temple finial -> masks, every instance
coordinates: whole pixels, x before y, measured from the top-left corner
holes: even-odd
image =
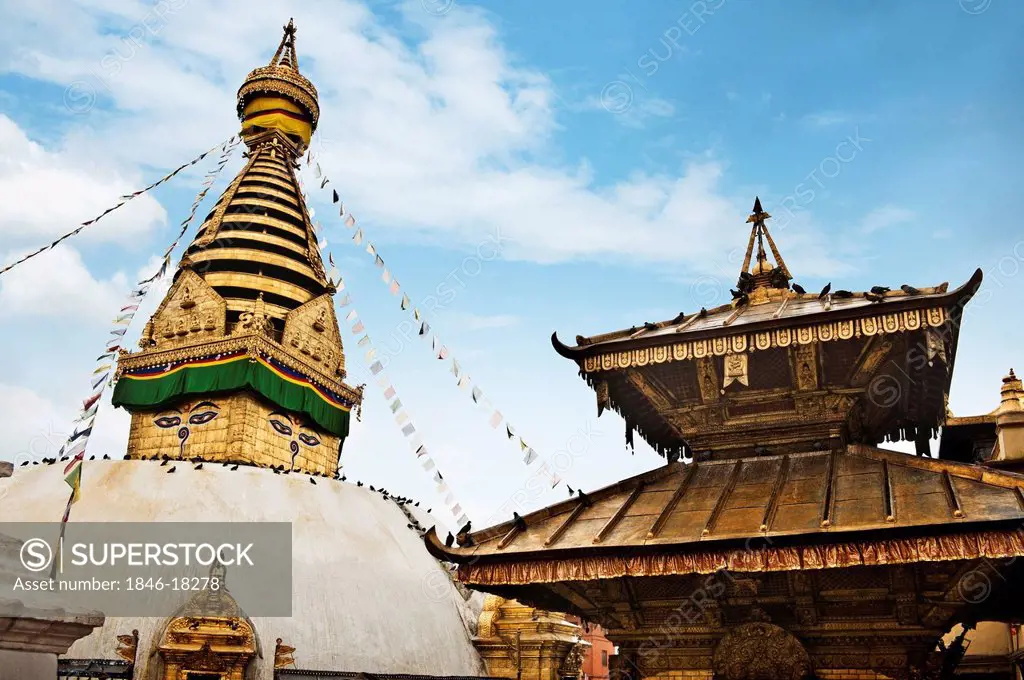
[[[755,197],[752,213],[745,222],[753,225],[750,235],[738,283],[741,292],[749,293],[756,288],[787,288],[792,278],[764,222],[772,216],[763,210],[759,197]],[[776,263],[774,267],[769,261],[764,245],[766,239]],[[751,269],[751,260],[755,254],[754,247],[756,242],[757,247],[756,254],[756,262]]]
[[[283,36],[278,48],[270,62],[269,66],[283,66],[292,68],[298,72],[298,62],[295,50],[295,37],[297,30],[294,24],[293,18],[290,18],[288,24],[283,27]]]

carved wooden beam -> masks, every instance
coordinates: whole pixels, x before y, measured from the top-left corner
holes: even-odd
[[[629,384],[638,391],[660,412],[664,412],[671,409],[675,406],[675,400],[672,394],[662,386],[656,383],[637,369],[630,369],[625,372],[625,376]]]
[[[781,490],[785,484],[788,473],[790,460],[788,454],[781,459],[778,472],[771,491],[765,510],[760,527],[760,531],[767,531],[771,525],[777,508]]]
[[[644,487],[643,482],[639,482],[631,493],[624,502],[609,519],[593,539],[594,544],[600,543],[612,530],[625,515],[629,508],[638,498]]]
[[[878,368],[887,358],[893,347],[893,340],[886,336],[876,335],[869,338],[851,369],[846,381],[848,385],[863,386],[868,383]]]
[[[663,527],[665,522],[686,490],[690,482],[695,474],[698,463],[694,462],[689,464],[682,480],[671,498],[663,509],[647,534],[647,539],[654,539]]]
[[[548,547],[557,541],[586,508],[588,504],[582,500],[578,504],[566,518],[552,533],[544,542],[544,546]]]
[[[722,489],[714,507],[710,514],[701,534],[703,536],[708,536],[714,528],[714,526],[726,503],[731,492],[735,486],[737,481],[743,464],[743,459],[735,461],[730,476],[726,484]]]

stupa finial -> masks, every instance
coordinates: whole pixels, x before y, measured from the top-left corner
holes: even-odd
[[[294,24],[293,18],[290,18],[288,24],[282,28],[284,32],[281,41],[274,56],[270,61],[269,66],[281,66],[290,67],[298,71],[298,62],[295,47],[295,37],[297,30]]]

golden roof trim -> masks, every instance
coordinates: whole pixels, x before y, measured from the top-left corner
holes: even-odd
[[[665,345],[614,352],[607,352],[585,357],[580,362],[584,372],[611,371],[675,361],[680,361],[795,345],[799,345],[918,330],[926,326],[939,327],[948,319],[945,307],[932,307],[926,309],[884,313],[860,318],[759,331],[753,331],[718,337],[678,341]]]
[[[361,388],[353,388],[339,379],[332,378],[304,360],[296,356],[264,336],[256,334],[248,334],[196,345],[166,350],[131,352],[121,350],[114,379],[121,377],[128,370],[153,367],[169,363],[244,350],[250,356],[255,357],[261,352],[293,369],[301,372],[312,382],[351,400],[358,405],[362,400],[363,393]]]

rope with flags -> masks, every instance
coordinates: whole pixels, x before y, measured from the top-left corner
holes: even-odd
[[[72,488],[61,523],[59,547],[62,542],[72,506],[80,498],[82,466],[103,393],[111,381],[117,354],[123,346],[123,339],[145,297],[155,282],[167,273],[171,255],[189,229],[198,209],[238,145],[240,138],[233,137],[220,145],[221,155],[217,165],[205,175],[201,189],[194,200],[188,215],[182,222],[178,233],[171,245],[163,254],[158,270],[151,276],[138,282],[113,321],[113,329],[102,354],[96,358],[97,365],[92,374],[90,396],[84,399],[72,433],[57,455],[61,461],[71,460],[64,469],[65,482]],[[49,578],[54,578],[57,561],[55,557]]]
[[[523,463],[529,468],[541,458],[536,450],[528,444],[473,380],[443,342],[418,307],[413,305],[409,294],[405,292],[395,276],[386,265],[376,246],[366,238],[354,215],[346,209],[336,189],[331,189],[331,203],[338,206],[339,215],[346,228],[355,230],[351,240],[357,247],[366,242],[364,249],[381,271],[381,278],[393,295],[400,298],[399,306],[404,311],[409,312],[419,327],[418,335],[424,339],[430,338],[431,348],[437,360],[450,361],[450,371],[455,378],[457,386],[464,391],[468,391],[473,402],[482,407],[489,416],[489,423],[493,429],[499,429],[504,423],[504,433],[507,439],[518,444]],[[552,468],[548,462],[543,461],[536,467],[536,474],[546,478],[552,489],[563,483],[572,495],[573,490]],[[313,166],[321,189],[325,189],[330,180],[315,159],[311,150],[307,156],[307,165]]]
[[[104,211],[97,216],[82,223],[76,228],[62,235],[50,243],[27,254],[0,269],[0,276],[21,264],[55,247],[64,241],[76,235],[85,229],[121,207],[135,198],[170,180],[186,168],[194,165],[219,148],[223,147],[233,140],[229,139],[225,142],[217,145],[204,152],[194,159],[178,167],[158,180],[143,188],[132,193],[121,196],[119,202]]]
[[[377,351],[352,301],[351,294],[346,292],[337,302],[338,307],[351,308],[344,318],[350,324],[350,330],[357,339],[357,346],[363,349],[363,359],[383,395],[398,426],[423,470],[432,476],[438,495],[443,498],[445,506],[460,527],[469,520],[461,505],[425,445],[378,356]],[[339,293],[345,289],[345,282],[339,278],[336,285]],[[333,261],[333,256],[329,254],[332,271],[336,271]]]
[[[344,293],[335,303],[341,308],[351,307],[344,317],[353,335],[358,338],[356,343],[363,351],[363,360],[373,377],[410,448],[424,472],[431,475],[438,494],[459,526],[463,526],[470,520],[425,445],[378,356],[372,340],[354,306],[350,292],[346,292],[346,286],[334,261],[333,254],[327,250],[329,244],[326,238],[320,238],[318,243],[320,250],[327,253],[329,267],[328,278],[339,294]],[[317,221],[314,225],[314,231],[319,238],[323,229]],[[310,218],[315,217],[315,209],[308,208]],[[302,190],[301,176],[298,181]],[[304,201],[309,198],[303,193]]]

